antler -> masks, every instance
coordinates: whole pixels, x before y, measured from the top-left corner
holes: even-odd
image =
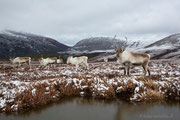
[[[123,50],[125,50],[127,42],[128,42],[128,38],[125,36],[126,41],[123,47]]]
[[[126,43],[128,42],[128,39],[125,35]]]
[[[114,40],[114,44],[116,48],[116,49],[120,46],[117,45],[116,38],[117,35],[115,35],[113,39]]]

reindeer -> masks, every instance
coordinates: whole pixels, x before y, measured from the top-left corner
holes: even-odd
[[[72,64],[76,65],[76,71],[77,69],[81,63],[83,65],[87,68],[88,68],[88,62],[87,64],[88,57],[86,56],[74,57],[73,59],[73,56],[69,56],[67,60],[67,64]]]
[[[18,63],[19,65],[23,63],[27,63],[30,67],[31,70],[30,62],[31,64],[31,57],[15,57],[17,58],[12,58],[8,59],[12,62],[12,64]]]
[[[108,62],[108,58],[104,58],[104,62],[107,63]]]
[[[63,64],[63,59],[59,57],[57,60],[58,65],[59,64]]]
[[[51,63],[57,63],[57,57],[48,57],[49,61],[52,61],[49,63],[53,64]]]
[[[116,42],[116,36],[115,34],[114,39],[115,49],[117,58],[119,63],[120,63],[125,66],[124,71],[124,75],[128,75],[130,74],[130,70],[131,66],[142,66],[145,72],[144,73],[145,76],[147,73],[147,71],[150,76],[150,71],[148,67],[148,64],[150,60],[150,55],[145,53],[137,53],[125,50],[125,49],[127,42],[127,37],[125,37],[126,41],[124,46],[122,47],[118,46]]]
[[[56,63],[57,59],[56,57],[48,58],[42,58],[42,57],[39,59],[40,65],[46,65],[54,63]]]

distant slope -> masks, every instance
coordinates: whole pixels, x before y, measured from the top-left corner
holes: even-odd
[[[180,33],[176,34],[174,34],[164,38],[147,46],[142,49],[138,50],[141,51],[151,54],[151,58],[157,59],[161,59],[176,58],[180,58]]]
[[[145,44],[147,43],[139,42],[140,41],[134,42],[129,42],[129,44],[127,46],[127,50],[143,53],[147,53],[151,55],[151,59],[179,59],[180,57],[180,33],[176,34],[174,34],[157,41],[152,43],[148,45]],[[109,60],[116,60],[116,55],[112,53],[107,53],[105,54],[101,54],[95,57],[90,59],[91,62],[94,62],[103,61],[104,57],[109,58]],[[145,47],[143,46],[146,45]]]
[[[174,34],[164,38],[149,45],[144,48],[147,48],[157,46],[165,46],[176,47],[180,46],[180,33],[176,33],[178,34]]]
[[[59,52],[61,55],[62,53],[64,54],[79,55],[83,54],[96,53],[112,53],[116,52],[114,50],[115,47],[114,44],[114,39],[111,37],[90,37],[92,38],[88,38],[80,40],[79,42],[72,47],[67,50],[67,51],[63,52]],[[151,43],[153,42],[151,41],[136,41],[128,40],[128,43],[126,45],[127,50],[136,51],[141,48],[145,47],[145,46],[150,44]],[[121,47],[125,45],[125,40],[116,39],[118,45]]]
[[[8,30],[2,33],[0,33],[0,58],[6,57],[23,56],[27,56],[33,54],[51,53],[55,53],[60,51],[64,51],[68,49],[69,47],[63,44],[62,44],[55,40],[50,38],[37,35],[26,33],[17,32]]]
[[[84,53],[92,52],[103,51],[105,52],[109,50],[113,50],[114,48],[114,43],[113,38],[109,37],[90,37],[92,38],[87,38],[80,41],[70,49],[68,50],[71,52],[75,51],[78,52],[86,52]],[[123,46],[124,45],[124,41],[123,40],[119,40],[118,38],[117,43],[121,46]]]

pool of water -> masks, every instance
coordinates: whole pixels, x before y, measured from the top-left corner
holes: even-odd
[[[180,102],[162,102],[140,103],[131,103],[118,100],[114,100],[108,101],[94,99],[88,98],[82,98],[80,97],[76,98],[72,97],[74,98],[65,98],[60,101],[50,105],[48,105],[44,107],[24,113],[20,113],[16,114],[15,113],[7,115],[8,114],[0,114],[0,120],[142,120],[146,119],[148,120],[152,119],[159,120],[179,120],[180,118]]]

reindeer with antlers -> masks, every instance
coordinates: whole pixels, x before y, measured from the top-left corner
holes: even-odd
[[[144,73],[145,76],[147,73],[147,71],[150,76],[150,71],[148,67],[148,64],[150,60],[150,55],[145,53],[137,53],[125,50],[127,42],[127,37],[125,37],[126,39],[125,45],[122,47],[118,46],[116,40],[116,36],[115,34],[114,39],[115,49],[118,61],[125,66],[124,73],[124,75],[128,75],[130,74],[130,70],[131,66],[142,66],[145,72]]]

